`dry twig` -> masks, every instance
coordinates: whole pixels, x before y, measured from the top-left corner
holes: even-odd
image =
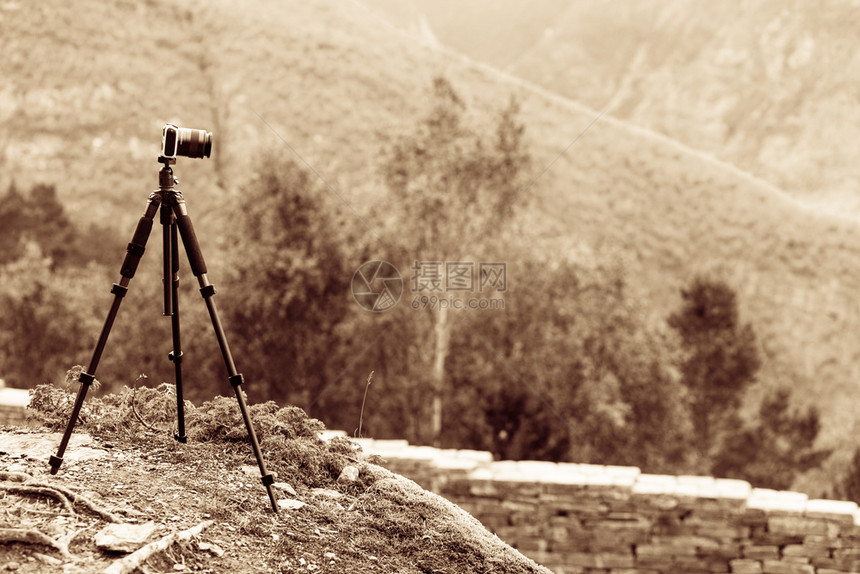
[[[145,421],[144,420],[137,410],[135,400],[137,391],[137,387],[135,386],[132,392],[131,403],[132,412],[137,420],[147,429],[156,434],[161,434],[159,430]],[[141,377],[145,377],[145,375],[138,376],[138,382]]]
[[[362,402],[360,414],[359,426],[355,434],[359,438],[361,438],[361,432],[363,421],[363,416],[367,394],[370,386],[372,382],[374,371],[371,371],[366,381],[366,385]]]

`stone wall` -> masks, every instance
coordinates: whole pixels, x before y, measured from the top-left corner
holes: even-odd
[[[380,455],[388,468],[457,503],[479,519],[500,538],[558,574],[577,573],[603,573],[610,574],[659,573],[828,574],[860,572],[860,513],[855,502],[810,499],[801,493],[754,488],[746,481],[697,476],[666,476],[642,474],[638,468],[522,461],[493,462],[490,453],[409,446],[405,441],[358,440],[366,452]]]
[[[783,574],[831,574],[860,572],[860,512],[855,502],[810,499],[802,493],[754,488],[746,481],[697,476],[670,476],[642,474],[639,468],[526,461],[493,461],[489,452],[409,446],[406,441],[357,439],[365,452],[382,456],[386,467],[459,504],[505,541],[558,574],[581,573],[621,574],[698,573]],[[27,391],[0,388],[0,424],[23,424]],[[346,434],[334,430],[329,436]]]
[[[26,420],[25,412],[26,406],[29,402],[29,391],[21,389],[15,389],[6,387],[2,379],[0,379],[0,426],[7,425],[24,425]]]

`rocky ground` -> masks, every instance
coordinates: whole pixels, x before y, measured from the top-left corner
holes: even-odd
[[[0,427],[0,570],[24,573],[137,572],[210,572],[214,573],[351,572],[457,573],[474,572],[549,572],[502,543],[462,509],[377,465],[345,441],[334,446],[285,426],[275,438],[264,414],[253,412],[263,423],[258,431],[272,471],[277,474],[274,490],[280,511],[274,514],[248,444],[223,437],[200,441],[200,412],[190,412],[189,442],[183,445],[148,425],[136,424],[125,414],[120,425],[95,412],[74,436],[57,476],[49,475],[48,457],[56,451],[60,435],[45,429]],[[165,547],[139,566],[127,563],[133,550],[161,541]],[[274,420],[286,421],[296,413],[271,410]],[[121,399],[111,404],[111,417],[125,408]]]

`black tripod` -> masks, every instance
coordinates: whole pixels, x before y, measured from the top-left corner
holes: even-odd
[[[51,475],[56,474],[63,461],[63,457],[90,385],[94,382],[96,370],[122,300],[128,291],[128,286],[136,271],[151,231],[155,214],[160,207],[160,219],[163,231],[164,314],[171,316],[173,349],[169,356],[175,367],[178,429],[174,439],[186,443],[181,368],[182,358],[178,301],[179,269],[177,227],[183,242],[192,272],[197,278],[229,376],[229,381],[234,390],[256,460],[274,512],[279,511],[272,489],[274,478],[267,470],[242,391],[243,375],[237,372],[213,298],[216,289],[208,281],[205,262],[181,192],[173,188],[177,182],[170,167],[176,159],[160,156],[158,160],[163,166],[159,173],[159,189],[150,195],[145,213],[139,220],[122,265],[120,284],[114,284],[111,290],[114,298],[87,370],[79,375],[80,386],[71,416],[56,455],[50,457]]]

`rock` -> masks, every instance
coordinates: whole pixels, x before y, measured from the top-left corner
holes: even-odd
[[[199,542],[197,546],[198,546],[199,550],[209,552],[217,557],[221,557],[225,552],[221,547],[216,544],[212,543],[203,542]]]
[[[336,482],[347,484],[352,484],[358,481],[359,475],[359,471],[356,467],[351,465],[348,465],[343,468]]]
[[[313,488],[310,493],[315,496],[321,496],[326,498],[335,499],[339,499],[343,497],[343,493],[332,489],[320,488]]]
[[[27,458],[40,461],[47,460],[49,456],[55,453],[61,437],[61,433],[18,434],[0,431],[0,442],[3,446],[3,450],[10,456],[15,457]],[[108,454],[106,450],[95,448],[93,438],[85,433],[74,433],[71,437],[64,458],[67,470],[72,462],[100,458]]]
[[[94,538],[95,543],[98,548],[109,552],[124,553],[129,553],[140,548],[155,531],[157,527],[153,521],[142,524],[109,524],[96,534]]]
[[[296,510],[301,508],[307,504],[303,502],[295,499],[279,499],[277,502],[279,508],[290,510]]]
[[[6,571],[16,571],[20,568],[20,564],[18,562],[12,561],[8,563],[7,563],[5,567]]]
[[[294,497],[297,496],[297,493],[293,487],[289,483],[283,482],[276,482],[272,484],[273,487],[278,489],[289,495]]]
[[[53,566],[60,566],[63,561],[57,558],[40,553],[34,551],[33,555],[36,559],[48,565]]]

